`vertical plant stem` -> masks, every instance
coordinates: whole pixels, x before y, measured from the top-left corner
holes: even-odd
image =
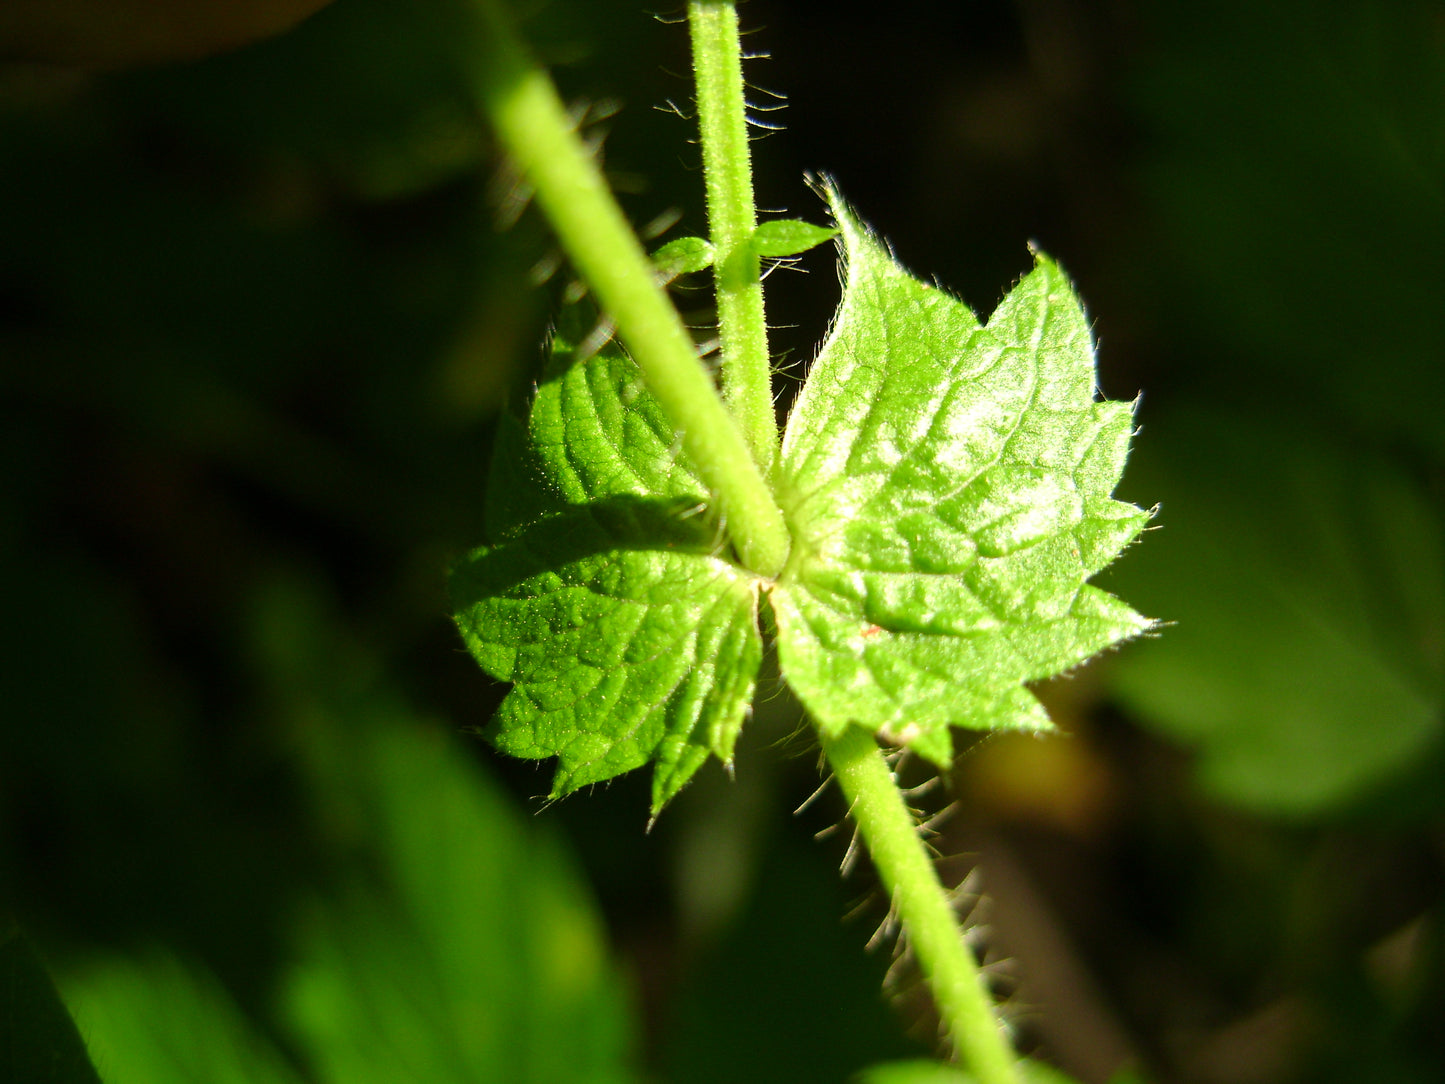
[[[836,738],[820,733],[825,755],[849,802],[852,817],[874,865],[889,893],[943,1020],[966,1067],[981,1084],[1019,1084],[1014,1055],[1001,1030],[979,969],[965,941],[931,858],[874,736],[857,727],[849,727]]]
[[[740,424],[754,456],[766,475],[771,476],[778,457],[778,434],[771,389],[771,377],[759,259],[751,243],[756,223],[737,12],[731,0],[690,0],[688,10],[711,239],[716,253],[715,275],[724,398]]]
[[[761,576],[775,577],[785,564],[791,541],[783,516],[738,427],[722,402],[673,305],[655,279],[652,265],[608,188],[595,159],[578,136],[547,74],[531,60],[515,33],[500,0],[480,0],[486,49],[479,75],[480,98],[498,136],[523,173],[571,261],[614,323],[652,391],[681,435],[683,445],[705,483],[717,496],[729,533],[744,565]]]

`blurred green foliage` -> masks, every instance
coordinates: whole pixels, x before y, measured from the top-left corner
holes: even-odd
[[[477,539],[493,421],[537,360],[557,257],[469,108],[465,0],[339,0],[291,34],[204,62],[99,77],[15,65],[0,71],[0,380],[4,395],[0,500],[0,909],[17,915],[61,975],[149,981],[126,1002],[177,996],[234,1016],[214,1040],[269,1051],[322,1080],[316,1035],[405,994],[385,1023],[456,1018],[479,982],[512,990],[507,1012],[539,1011],[549,951],[600,968],[570,1035],[608,1070],[663,1078],[842,1079],[871,1063],[918,1055],[931,1026],[905,995],[900,1022],[876,994],[886,960],[860,951],[865,923],[836,924],[861,882],[837,883],[838,843],[807,838],[842,815],[826,796],[801,819],[787,817],[818,781],[811,757],[777,757],[798,708],[765,694],[732,783],[705,772],[647,836],[645,779],[628,778],[540,813],[542,844],[517,824],[547,773],[493,758],[469,735],[500,697],[463,655],[445,618],[443,568]],[[1027,1004],[1027,983],[1065,952],[1151,1081],[1434,1081],[1442,1075],[1442,772],[1445,281],[1445,23],[1430,2],[1085,5],[1081,2],[857,5],[748,0],[758,84],[788,93],[787,131],[756,143],[761,206],[814,217],[803,170],[830,171],[913,271],[935,273],[981,311],[1029,264],[1026,238],[1059,257],[1092,309],[1108,395],[1145,394],[1123,498],[1161,506],[1158,531],[1103,584],[1174,627],[1043,693],[1072,737],[1071,774],[1043,780],[1003,745],[965,756],[945,851],[1009,851],[1028,872],[1054,940],[1009,945],[1024,985],[1015,1023],[1026,1043],[1091,1083],[1066,1000]],[[528,29],[587,122],[637,223],[680,210],[679,235],[704,231],[688,126],[652,105],[687,100],[685,35],[623,0],[557,0],[531,9]],[[770,304],[788,365],[806,362],[836,299],[827,252],[804,257],[816,275],[770,277]],[[537,931],[491,889],[514,880],[552,895],[574,936],[503,961],[480,916]],[[416,1027],[410,1056],[427,1057],[451,1030]],[[968,768],[987,763],[1009,787],[976,787]],[[476,843],[442,830],[465,807]],[[585,870],[584,891],[552,848],[567,847]],[[143,1057],[145,1023],[134,1021],[126,1051]]]
[[[1323,814],[1405,774],[1422,758],[1445,764],[1445,524],[1441,520],[1445,339],[1444,273],[1422,237],[1445,237],[1445,33],[1436,8],[1409,3],[1391,6],[1226,5],[1208,17],[1163,24],[1159,57],[1136,78],[1135,93],[1159,146],[1142,175],[1159,211],[1175,273],[1169,284],[1194,302],[1177,305],[1186,335],[1178,391],[1158,420],[1158,453],[1134,477],[1167,508],[1160,555],[1143,554],[1119,575],[1180,628],[1121,669],[1121,690],[1148,720],[1200,748],[1204,782],[1215,793],[1267,811]]]
[[[99,1084],[85,1044],[42,961],[13,922],[0,932],[0,1078],[37,1084]]]
[[[1162,730],[1200,748],[1200,780],[1213,794],[1264,811],[1306,816],[1340,808],[1404,774],[1442,742],[1440,619],[1445,610],[1445,544],[1437,510],[1392,460],[1360,451],[1351,456],[1310,429],[1267,415],[1180,413],[1166,417],[1150,463],[1140,464],[1133,483],[1174,495],[1168,529],[1157,533],[1161,554],[1138,553],[1123,578],[1179,621],[1152,651],[1136,652],[1117,669],[1119,695]]]
[[[285,962],[276,975],[273,1002],[258,1024],[250,1023],[204,969],[159,948],[131,960],[103,959],[68,967],[63,990],[108,1084],[197,1080],[320,1081],[625,1081],[633,1040],[629,996],[612,964],[594,905],[552,833],[525,820],[491,781],[467,760],[455,736],[419,719],[365,676],[368,667],[345,665],[346,645],[334,642],[302,591],[277,587],[258,605],[256,645],[274,678],[278,710],[291,715],[295,760],[315,805],[318,825],[334,863],[328,875],[298,902],[285,929]]]

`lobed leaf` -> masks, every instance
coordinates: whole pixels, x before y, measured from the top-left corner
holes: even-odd
[[[451,585],[457,622],[468,647],[486,671],[513,686],[485,733],[498,748],[515,756],[559,759],[550,796],[557,797],[656,760],[651,803],[656,814],[712,754],[730,764],[737,735],[749,707],[761,653],[755,579],[718,555],[722,536],[708,513],[705,489],[679,454],[675,435],[633,364],[614,344],[582,359],[574,346],[584,322],[574,310],[552,343],[550,372],[539,388],[525,426],[513,420],[504,427],[494,462],[488,513],[497,543],[475,550],[452,571]]]
[[[830,191],[846,263],[844,295],[834,324],[789,420],[783,446],[782,497],[794,535],[793,559],[772,594],[782,672],[825,733],[857,723],[944,765],[951,757],[950,727],[1044,729],[1050,723],[1024,683],[1057,674],[1152,624],[1087,581],[1138,535],[1150,514],[1110,496],[1125,462],[1132,423],[1129,404],[1095,401],[1093,349],[1083,310],[1061,270],[1043,255],[982,327],[964,303],[906,273]]]
[[[1124,465],[1133,421],[1130,404],[1096,401],[1092,341],[1082,308],[1060,269],[1043,255],[982,326],[965,304],[905,271],[830,192],[846,265],[844,295],[834,324],[787,424],[778,491],[793,534],[793,556],[770,593],[783,675],[826,734],[857,723],[944,766],[952,759],[951,727],[1042,730],[1051,724],[1026,684],[1059,673],[1153,624],[1087,581],[1137,536],[1150,514],[1111,497]],[[493,544],[475,551],[452,572],[457,621],[468,646],[489,674],[514,685],[486,732],[500,750],[528,758],[558,757],[553,797],[654,761],[653,810],[658,811],[711,755],[728,763],[751,698],[762,651],[756,601],[765,585],[729,560],[702,483],[680,454],[676,435],[629,358],[615,344],[583,357],[589,317],[574,306],[553,340],[549,367],[525,421],[505,421],[488,490]],[[803,223],[779,222],[762,240],[785,247],[829,232]]]

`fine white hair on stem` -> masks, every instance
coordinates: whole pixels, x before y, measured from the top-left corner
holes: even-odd
[[[837,835],[842,825],[842,821],[838,821],[837,824],[829,824],[827,828],[821,828],[813,834],[815,843],[820,843],[833,835]]]
[[[830,772],[822,782],[793,812],[793,816],[799,816],[812,806],[821,795],[826,792],[835,779]]]
[[[666,99],[664,103],[660,105],[656,104],[652,107],[659,111],[674,114],[684,121],[689,121],[693,120],[695,114],[687,112],[672,99]]]
[[[584,361],[594,356],[612,339],[615,332],[615,323],[605,315],[599,317],[588,334],[576,348],[576,358],[580,361]]]
[[[528,271],[528,279],[530,284],[539,287],[546,284],[557,274],[563,263],[563,257],[560,249],[554,249],[541,256]]]
[[[950,803],[930,817],[919,822],[918,829],[921,834],[928,838],[936,837],[940,834],[938,830],[939,826],[947,822],[956,812],[958,803]]]
[[[887,911],[865,945],[867,951],[876,951],[878,947],[892,938],[896,955],[901,939],[902,928],[895,903],[890,905]]]
[[[745,116],[745,123],[750,127],[759,129],[764,135],[784,130],[785,126],[784,124],[761,120],[751,115]]]
[[[948,893],[950,906],[961,920],[966,918],[979,906],[983,898],[979,888],[980,876],[977,866],[968,872],[958,884]]]
[[[862,852],[860,841],[860,834],[855,827],[840,865],[840,875],[845,878],[849,876],[855,867]]]
[[[877,890],[869,889],[856,898],[851,904],[845,907],[843,919],[844,923],[850,923],[860,919],[869,911],[875,907],[877,900]]]
[[[509,230],[515,225],[530,204],[535,191],[509,159],[504,159],[494,173],[488,186],[488,201],[494,209],[496,226],[499,231]]]

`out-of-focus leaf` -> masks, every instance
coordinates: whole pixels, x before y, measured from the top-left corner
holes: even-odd
[[[461,755],[451,734],[410,724],[326,732],[312,748],[314,762],[344,828],[376,855],[375,881],[359,880],[337,897],[319,900],[299,925],[296,966],[285,986],[282,1016],[295,1040],[326,1079],[337,1084],[503,1081],[611,1084],[628,1080],[629,1016],[627,997],[609,962],[603,931],[576,874],[554,841],[518,821],[516,812]]]
[[[44,966],[17,929],[0,916],[0,1080],[26,1084],[100,1084],[82,1040]]]
[[[317,895],[296,920],[291,968],[283,975],[275,1022],[314,1077],[325,1084],[385,1084],[413,1080],[439,1084],[509,1081],[616,1084],[629,1080],[629,1013],[625,991],[611,968],[601,926],[568,860],[551,840],[530,829],[461,755],[452,736],[402,717],[382,722],[354,720],[343,729],[320,717],[305,738],[306,756],[339,840],[357,854],[354,872],[340,888]],[[109,1084],[186,1084],[199,1080],[236,1084],[285,1084],[304,1079],[202,970],[159,952],[143,960],[104,962],[71,976],[64,988]]]
[[[106,1084],[186,1084],[200,1080],[215,1084],[298,1084],[303,1079],[241,1013],[226,991],[202,967],[183,963],[167,951],[155,951],[135,960],[116,958],[99,962],[63,981],[66,999],[75,1014]]]
[[[715,257],[714,247],[709,241],[700,237],[688,236],[674,239],[651,254],[651,258],[660,277],[667,281],[682,275],[702,270],[712,265]]]
[[[1442,688],[1445,684],[1445,551],[1439,514],[1408,478],[1386,460],[1365,453],[1347,457],[1307,431],[1285,430],[1269,418],[1175,417],[1150,428],[1150,453],[1140,473],[1149,493],[1162,496],[1162,529],[1113,580],[1141,604],[1177,623],[1159,642],[1120,658],[1114,677],[1117,690],[1145,723],[1198,750],[1200,780],[1212,794],[1257,810],[1298,815],[1317,814],[1348,801],[1407,768],[1441,733]]]

